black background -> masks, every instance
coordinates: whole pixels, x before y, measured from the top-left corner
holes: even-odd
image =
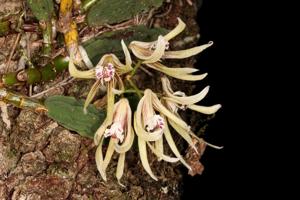
[[[291,55],[298,51],[288,47],[289,40],[296,47],[292,35],[297,32],[291,30],[297,23],[292,21],[297,17],[290,17],[296,12],[281,1],[241,1],[203,0],[198,16],[201,37],[199,43],[200,45],[212,40],[215,44],[198,56],[198,69],[208,73],[207,80],[199,82],[199,90],[207,85],[211,86],[209,93],[205,100],[208,106],[214,103],[221,103],[223,106],[214,119],[210,121],[204,138],[211,143],[224,146],[224,150],[218,151],[208,147],[201,160],[205,167],[203,174],[192,177],[187,175],[184,179],[182,199],[244,199],[256,199],[274,196],[279,199],[282,193],[284,199],[290,199],[291,191],[297,184],[287,179],[296,177],[297,172],[293,172],[293,166],[284,160],[291,157],[295,161],[296,156],[291,156],[298,150],[290,150],[285,152],[288,148],[283,145],[294,146],[289,143],[293,141],[289,135],[297,135],[295,130],[289,130],[293,124],[291,115],[283,112],[291,111],[297,113],[292,102],[295,98],[290,98],[289,95],[294,94],[296,90],[290,88],[296,85],[294,81],[300,79],[292,77],[300,73],[286,74],[291,72],[290,67],[296,67],[295,63],[291,64],[292,58],[299,58]],[[289,192],[284,191],[287,187]]]
[[[232,119],[233,114],[231,113],[234,102],[232,95],[232,82],[231,78],[232,66],[230,60],[232,56],[231,51],[230,40],[228,36],[231,30],[230,27],[231,22],[229,18],[230,14],[227,1],[211,0],[203,0],[201,7],[198,13],[198,23],[200,27],[200,39],[199,44],[203,44],[209,41],[214,41],[214,45],[200,54],[198,57],[197,67],[203,72],[208,72],[208,76],[205,81],[199,81],[197,91],[210,84],[210,90],[203,103],[207,105],[211,105],[217,103],[221,103],[222,107],[217,113],[215,118],[210,121],[204,137],[207,141],[215,145],[224,146],[223,150],[218,150],[207,147],[203,156],[200,161],[205,167],[203,174],[192,177],[188,175],[184,176],[183,189],[183,194],[182,199],[212,199],[225,197],[225,193],[230,192],[229,184],[234,181],[229,179],[233,176],[230,172],[228,164],[228,156],[231,146],[228,142],[232,136],[231,125],[235,122]]]

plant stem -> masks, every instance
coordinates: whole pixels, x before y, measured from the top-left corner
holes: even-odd
[[[43,52],[44,56],[50,57],[52,50],[52,25],[51,20],[49,20],[45,22],[45,27],[41,27],[43,28],[43,45],[44,43]]]
[[[130,74],[131,77],[134,76],[134,75],[139,67],[141,66],[142,62],[141,60],[138,60],[137,64],[136,64]]]
[[[139,89],[131,79],[130,77],[132,76],[127,76],[127,80],[130,85],[136,92],[140,99],[141,97],[142,99],[142,94],[140,90]]]
[[[127,89],[129,90],[125,90],[122,94],[129,93],[137,93],[137,90],[131,89]],[[140,90],[139,91],[142,95],[144,92]]]
[[[129,75],[127,75],[126,79],[130,85],[133,89],[134,90],[126,90],[128,94],[129,93],[136,93],[140,99],[141,97],[142,99],[142,91],[139,90],[139,89],[131,79],[131,76],[132,78],[135,74],[138,68],[141,66],[142,62],[143,61],[139,60],[138,61],[135,65],[133,69]]]
[[[61,0],[60,6],[59,17],[59,22],[61,23],[65,30],[63,31],[64,35],[65,44],[70,56],[73,60],[74,63],[80,68],[85,69],[86,67],[84,63],[83,62],[80,52],[78,48],[78,39],[79,39],[76,22],[73,20],[72,16],[73,0]]]

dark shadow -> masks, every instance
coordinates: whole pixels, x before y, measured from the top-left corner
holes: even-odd
[[[200,38],[199,45],[211,41],[215,42],[213,46],[201,53],[198,57],[197,67],[202,72],[209,72],[205,81],[198,81],[196,91],[199,91],[209,84],[210,86],[210,90],[206,98],[201,103],[201,105],[212,105],[217,103],[221,103],[222,107],[213,119],[209,121],[204,137],[206,141],[216,145],[225,146],[223,150],[218,150],[208,147],[206,149],[201,161],[205,168],[203,174],[190,177],[185,170],[185,174],[183,184],[183,194],[182,199],[214,199],[218,197],[224,197],[225,189],[227,182],[226,174],[227,170],[225,162],[226,158],[227,150],[225,139],[230,133],[227,124],[229,121],[228,114],[230,110],[227,99],[230,95],[229,88],[230,87],[226,71],[229,66],[226,64],[226,59],[225,55],[227,55],[225,41],[226,21],[224,15],[225,11],[223,6],[224,2],[216,0],[204,0],[198,14],[198,21],[200,28]]]

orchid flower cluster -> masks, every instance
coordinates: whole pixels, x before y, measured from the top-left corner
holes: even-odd
[[[95,79],[95,82],[88,94],[84,106],[84,111],[95,97],[97,91],[101,86],[105,86],[107,91],[107,116],[103,123],[96,132],[94,138],[94,143],[98,146],[96,152],[95,156],[97,168],[102,178],[106,181],[106,170],[115,151],[119,154],[116,174],[119,184],[124,171],[125,159],[125,154],[129,151],[132,146],[135,136],[137,136],[140,159],[143,166],[146,171],[153,179],[157,180],[149,165],[147,153],[147,147],[157,156],[158,160],[163,160],[169,162],[175,162],[179,161],[190,170],[192,169],[183,158],[176,146],[175,142],[169,128],[169,125],[191,146],[197,151],[192,140],[193,138],[200,139],[192,132],[190,126],[178,115],[178,110],[190,109],[205,114],[212,114],[218,111],[221,105],[205,106],[195,105],[206,96],[209,90],[208,86],[196,95],[188,96],[183,92],[179,91],[173,91],[169,80],[166,75],[161,78],[163,94],[159,96],[150,89],[143,90],[143,95],[139,101],[136,111],[132,112],[128,99],[122,97],[115,103],[115,95],[119,95],[125,93],[125,88],[121,77],[126,74],[133,71],[131,55],[123,40],[122,39],[121,43],[125,58],[125,65],[113,54],[107,54],[102,57],[99,62],[94,68],[84,71],[78,70],[72,61],[72,55],[69,64],[69,71],[72,77],[83,79]],[[164,59],[181,59],[196,55],[212,45],[212,42],[203,45],[188,49],[179,51],[169,51],[169,41],[184,30],[185,24],[182,20],[178,18],[178,25],[171,31],[167,35],[158,37],[157,41],[149,42],[133,41],[129,44],[129,48],[135,57],[139,59],[141,64],[175,78],[191,81],[196,81],[201,80],[206,77],[207,73],[197,75],[193,75],[199,70],[192,68],[173,68],[163,65],[161,61]],[[164,153],[164,138],[174,154],[174,157],[169,156]],[[104,157],[102,150],[104,138],[110,138],[106,152]]]

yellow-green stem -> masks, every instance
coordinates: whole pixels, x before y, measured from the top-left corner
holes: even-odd
[[[128,75],[127,80],[130,85],[136,92],[139,98],[142,98],[142,94],[140,90],[139,89],[135,84],[130,78],[130,75],[129,77]]]
[[[44,43],[43,51],[43,55],[49,57],[50,57],[52,50],[52,25],[51,20],[49,20],[45,22],[45,27],[43,27],[43,45]]]
[[[134,67],[130,74],[131,77],[136,73],[137,69],[141,66],[142,62],[143,61],[139,60]]]
[[[122,94],[131,93],[137,93],[137,90],[132,89],[128,89],[129,90],[125,90],[123,93],[122,91]],[[144,92],[140,90],[138,90],[142,95]]]

